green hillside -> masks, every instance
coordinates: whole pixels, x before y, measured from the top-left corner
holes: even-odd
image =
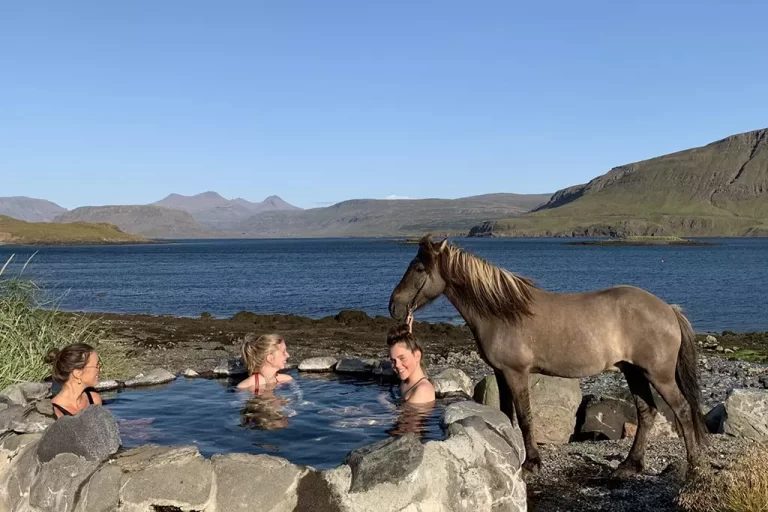
[[[768,236],[768,128],[732,136],[705,146],[615,168],[585,184],[567,188],[555,193],[549,202],[532,213],[516,218],[491,221],[475,226],[470,233],[474,236],[604,236],[627,235],[728,236]]]
[[[145,238],[123,232],[113,225],[104,223],[95,224],[78,222],[64,224],[40,222],[27,222],[0,215],[0,244],[39,245],[68,245],[83,244],[136,243],[147,242]]]

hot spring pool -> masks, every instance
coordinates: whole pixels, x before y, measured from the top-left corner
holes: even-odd
[[[447,401],[438,400],[432,410],[421,414],[394,407],[396,388],[373,379],[367,380],[335,374],[307,374],[292,370],[293,382],[259,396],[235,389],[236,381],[180,378],[162,387],[131,389],[103,395],[104,403],[118,418],[123,447],[130,448],[146,444],[175,445],[196,445],[205,457],[218,453],[264,453],[282,457],[296,464],[313,466],[318,469],[327,469],[339,465],[350,451],[404,431],[418,431],[424,440],[441,440],[446,437],[439,423]]]

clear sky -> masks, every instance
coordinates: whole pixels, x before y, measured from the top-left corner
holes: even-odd
[[[540,193],[584,182],[615,166],[703,144],[734,134],[768,126],[768,2],[582,1],[515,2],[326,0],[234,1],[155,0],[55,2],[7,1],[0,6],[0,196],[25,195],[50,199],[66,207],[103,204],[141,204],[156,201],[171,192],[192,194],[214,189],[224,196],[260,200],[273,193],[298,206],[311,207],[357,197],[454,197],[495,192]]]

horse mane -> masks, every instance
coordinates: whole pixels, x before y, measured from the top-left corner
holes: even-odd
[[[532,315],[532,290],[537,288],[530,279],[516,275],[492,264],[477,256],[468,253],[453,245],[449,245],[439,254],[438,263],[441,274],[457,297],[482,317],[492,317],[511,318],[517,322],[524,316]]]

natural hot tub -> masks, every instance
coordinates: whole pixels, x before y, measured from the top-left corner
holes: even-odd
[[[350,451],[406,431],[417,432],[423,440],[439,440],[445,437],[439,422],[448,399],[439,399],[431,410],[421,411],[410,408],[395,408],[393,386],[372,378],[360,378],[331,373],[311,374],[292,370],[294,381],[258,395],[234,389],[238,380],[180,379],[159,387],[127,389],[121,392],[104,394],[104,403],[118,419],[123,447],[129,448],[145,444],[172,445],[195,445],[204,456],[229,453],[263,453],[282,457],[293,463],[323,469],[334,467],[341,463]]]

